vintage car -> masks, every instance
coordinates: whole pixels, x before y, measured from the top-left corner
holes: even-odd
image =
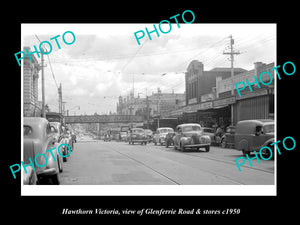
[[[120,141],[127,141],[127,131],[120,131],[120,135],[119,133],[120,137]]]
[[[49,122],[45,118],[33,117],[24,117],[23,131],[24,139],[23,143],[24,147],[23,161],[25,165],[31,164],[29,160],[43,166],[41,167],[36,165],[35,169],[37,180],[39,184],[50,181],[51,184],[59,184],[59,172],[62,172],[63,168],[63,162],[62,158],[58,152],[58,144],[53,136],[51,132],[51,127]],[[35,161],[35,156],[42,153],[46,155],[47,159],[47,164],[45,157],[36,157],[36,162]],[[47,150],[55,148],[51,151],[47,151]],[[30,166],[26,167],[29,168]]]
[[[174,132],[171,132],[167,133],[167,134],[165,138],[165,145],[167,149],[169,146],[174,145],[174,140],[173,139],[176,133]]]
[[[23,178],[23,184],[26,185],[34,185],[38,184],[37,176],[35,170],[30,166],[29,165],[26,169],[27,173],[26,174],[24,168],[22,168]]]
[[[199,148],[205,148],[206,152],[209,152],[211,143],[211,138],[207,135],[203,135],[203,132],[201,128],[200,124],[194,123],[189,123],[185,124],[181,124],[176,127],[176,132],[177,132],[174,138],[174,148],[183,151],[188,148],[195,148],[199,151]]]
[[[234,135],[235,143],[235,148],[238,150],[243,152],[243,155],[249,154],[249,153],[254,151],[258,151],[265,146],[269,146],[274,152],[274,146],[269,145],[274,142],[274,120],[266,119],[260,120],[247,120],[239,121],[236,126],[235,137]],[[265,154],[270,154],[270,151],[264,151]]]
[[[222,135],[221,140],[221,147],[224,148],[230,147],[234,148],[234,140],[235,130],[236,130],[235,126],[228,126],[226,129],[224,134]]]
[[[165,138],[167,134],[167,133],[172,132],[174,132],[173,128],[167,127],[159,127],[161,128],[157,128],[156,132],[153,138],[153,142],[156,146],[158,142],[161,146],[162,145],[165,143]]]
[[[215,129],[213,128],[206,127],[202,127],[203,135],[205,135],[209,136],[211,140],[211,144],[216,144],[216,140]]]
[[[140,128],[132,128],[131,130],[130,128],[128,139],[129,144],[139,143],[144,144],[146,145],[147,143],[147,137],[145,133],[144,129]]]
[[[65,137],[65,133],[64,135],[65,130],[63,126],[62,126],[60,122],[50,122],[50,126],[52,135],[54,137],[54,141],[58,143],[59,145],[63,143],[68,144],[69,144],[68,138],[67,140]],[[68,150],[66,146],[64,145],[60,148],[62,149],[61,151],[63,155],[67,155],[68,154]],[[67,157],[64,157],[63,160],[63,162],[65,162],[67,161]],[[70,147],[72,150],[71,146]]]
[[[153,141],[153,131],[149,129],[145,129],[145,133],[147,138],[147,142],[149,143]]]
[[[63,134],[64,142],[64,143],[68,144],[71,150],[72,152],[74,148],[73,141],[72,137],[71,132],[70,130],[66,129],[64,135]],[[65,151],[69,151],[68,150],[64,148]]]

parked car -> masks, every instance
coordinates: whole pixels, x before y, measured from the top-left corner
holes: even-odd
[[[129,132],[129,136],[128,138],[129,144],[139,143],[144,144],[146,145],[147,143],[147,137],[145,133],[144,129],[140,128],[131,128]]]
[[[127,131],[120,131],[120,141],[127,141]]]
[[[171,132],[167,133],[167,134],[165,138],[165,145],[167,149],[169,146],[174,145],[174,140],[173,139],[176,133],[174,132]]]
[[[234,126],[228,126],[225,131],[225,132],[221,138],[221,147],[224,148],[230,147],[234,148],[234,138],[236,127]]]
[[[161,146],[162,145],[165,143],[165,138],[167,134],[167,133],[172,132],[174,132],[173,128],[167,127],[159,127],[161,128],[157,128],[156,132],[153,139],[153,142],[156,146],[158,142]]]
[[[205,135],[209,136],[211,140],[211,144],[216,144],[216,140],[215,129],[213,128],[206,127],[202,127],[203,135]]]
[[[22,167],[23,179],[23,184],[26,185],[36,185],[38,182],[36,172],[32,167],[27,167],[26,169],[27,173],[25,173],[25,171]]]
[[[72,152],[74,148],[73,141],[70,130],[66,129],[64,135],[63,134],[64,142],[64,143],[68,144]],[[66,146],[64,147],[68,148]],[[67,149],[65,150],[68,151]]]
[[[77,142],[76,137],[76,133],[73,131],[71,131],[71,136],[73,143],[76,143]]]
[[[53,136],[55,143],[56,141],[59,145],[63,143],[68,144],[69,144],[65,138],[64,135],[64,128],[61,124],[60,122],[49,122],[52,136]],[[68,150],[66,146],[64,145],[63,145],[60,150],[64,156],[68,154]],[[67,157],[64,157],[63,160],[63,162],[65,162],[67,161]]]
[[[185,124],[181,124],[176,127],[176,132],[177,132],[174,138],[174,148],[183,151],[187,148],[195,148],[199,151],[199,148],[205,148],[206,152],[209,152],[211,143],[211,138],[207,135],[203,135],[200,124],[194,123],[189,123]]]
[[[149,143],[153,141],[153,131],[149,129],[145,129],[145,133],[147,138],[147,142]]]
[[[24,164],[30,164],[29,157],[33,161],[36,155],[42,153],[47,156],[47,162],[45,165],[45,157],[37,157],[37,163],[44,166],[40,167],[35,165],[35,170],[37,178],[39,184],[44,183],[45,180],[50,180],[52,184],[59,184],[59,172],[62,172],[63,168],[62,161],[63,163],[62,157],[58,153],[58,144],[53,136],[51,132],[51,127],[49,122],[45,118],[33,117],[24,117],[23,133],[24,137],[23,146],[24,144],[24,156],[23,160]],[[54,150],[46,152],[48,150],[54,148]]]
[[[255,151],[259,151],[261,147],[268,146],[272,149],[274,154],[274,146],[269,145],[274,142],[274,120],[270,120],[268,119],[266,120],[247,120],[239,121],[236,126],[236,130],[234,140],[235,138],[235,148],[238,150],[243,152],[243,155],[249,154],[251,152]],[[261,153],[270,154],[269,150]]]

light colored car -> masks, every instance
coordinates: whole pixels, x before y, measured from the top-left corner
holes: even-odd
[[[172,132],[174,132],[174,129],[169,127],[159,127],[161,128],[157,128],[156,132],[153,138],[153,142],[156,146],[158,142],[160,145],[164,145],[165,141],[165,140],[167,133]]]
[[[120,141],[127,141],[127,137],[128,139],[127,135],[128,137],[127,132],[128,131],[121,131],[120,134]]]
[[[25,165],[29,168],[30,161],[37,163],[43,167],[35,166],[35,171],[37,178],[38,183],[40,184],[50,180],[50,184],[59,184],[59,172],[62,172],[63,168],[63,162],[62,158],[58,152],[58,144],[55,140],[51,131],[51,127],[49,122],[45,118],[33,117],[24,117],[23,134],[24,139],[23,143],[24,147],[23,161]],[[39,154],[44,154],[47,158],[47,163],[45,157],[37,157],[37,161],[35,158]],[[55,149],[51,151],[46,151],[53,148]]]
[[[51,131],[53,138],[54,136],[54,141],[58,143],[59,145],[64,143],[69,145],[72,150],[72,147],[69,142],[68,139],[65,138],[65,129],[61,124],[60,122],[50,122]],[[66,146],[64,145],[60,148],[62,149],[61,151],[63,155],[67,155],[68,154],[68,150]],[[67,157],[64,157],[63,160],[63,162],[65,162],[67,161]]]
[[[194,148],[198,150],[200,149],[198,148],[205,148],[206,152],[209,152],[211,143],[211,139],[208,135],[204,135],[202,130],[200,124],[194,123],[189,123],[185,124],[181,124],[176,127],[176,132],[177,132],[174,138],[174,148],[183,151],[188,148]]]
[[[216,144],[216,140],[215,129],[213,128],[206,127],[202,127],[203,135],[208,135],[210,137],[211,141],[212,144]]]

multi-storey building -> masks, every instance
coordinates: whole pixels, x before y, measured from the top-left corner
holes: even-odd
[[[40,66],[37,60],[34,55],[31,55],[32,60],[31,62],[29,58],[26,54],[26,56],[23,60],[23,116],[40,116],[41,111],[40,104],[38,101],[38,80],[39,76]],[[30,47],[24,47],[24,53],[26,48],[30,51]]]

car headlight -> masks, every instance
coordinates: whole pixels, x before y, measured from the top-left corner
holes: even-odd
[[[211,142],[211,141],[210,137],[205,135],[206,136],[201,136],[200,139],[201,143],[206,144],[212,143]]]
[[[183,137],[182,136],[181,141],[186,144],[191,142],[192,138],[191,140],[191,137]]]

